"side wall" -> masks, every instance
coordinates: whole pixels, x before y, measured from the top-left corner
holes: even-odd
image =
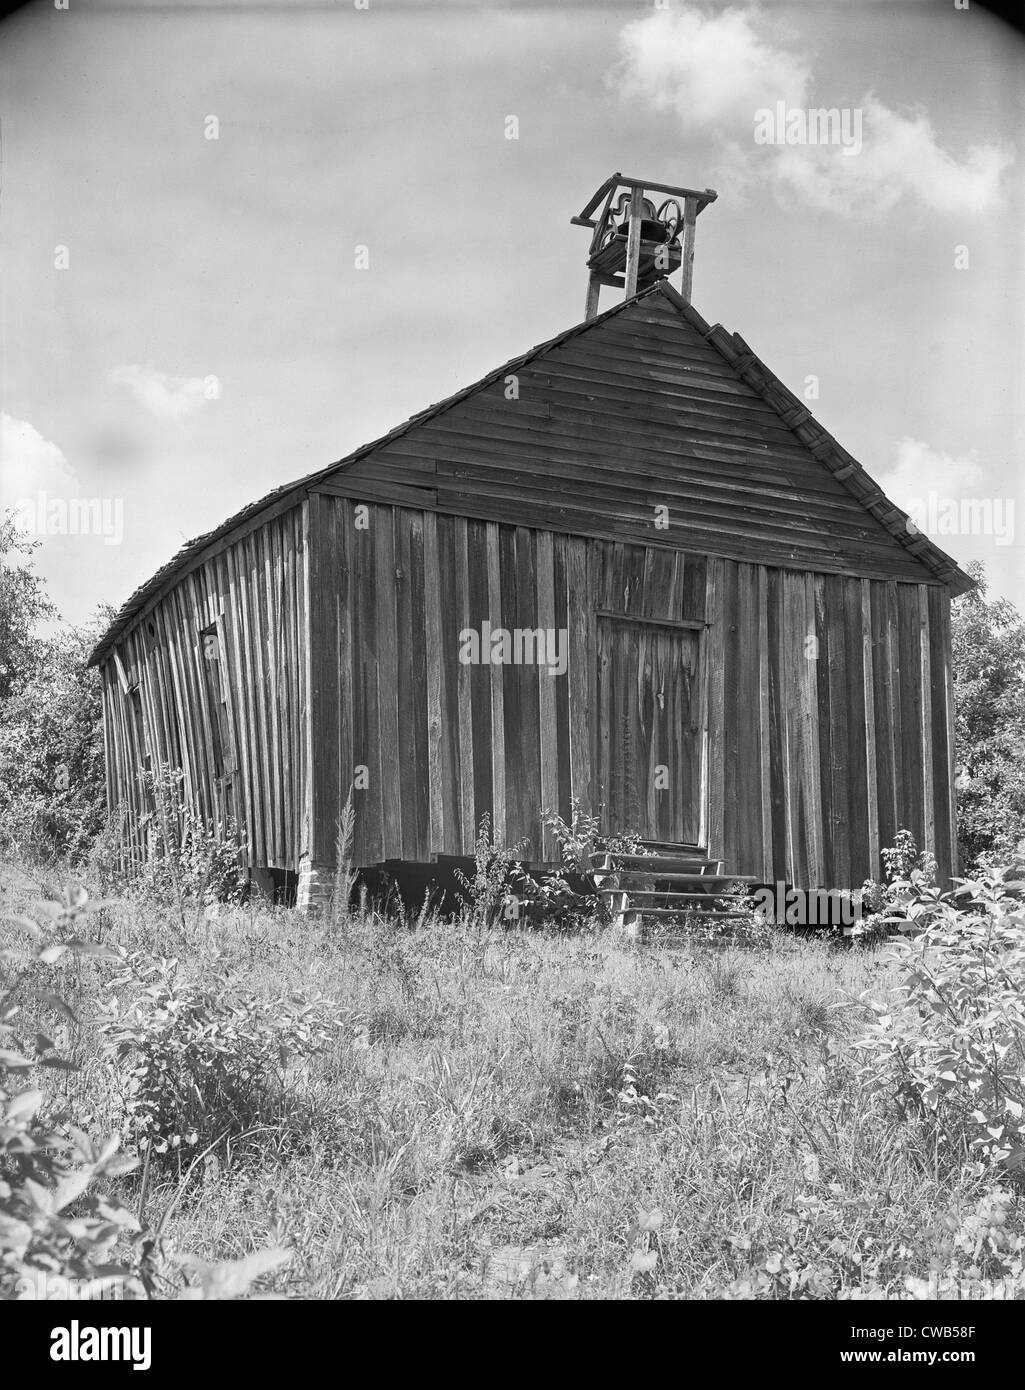
[[[653,546],[626,544],[317,493],[309,497],[311,538],[311,688],[314,700],[313,857],[320,866],[332,864],[337,818],[358,768],[366,768],[367,787],[356,792],[358,864],[470,854],[479,818],[488,813],[503,844],[530,837],[530,859],[554,859],[554,846],[541,830],[540,807],[555,807],[568,818],[571,796],[597,810],[596,623],[600,610],[672,621],[704,620],[704,818],[707,849],[737,871],[805,886],[855,886],[880,871],[879,852],[903,825],[937,856],[943,875],[951,872],[953,836],[949,596],[942,586],[789,571]],[[567,675],[555,679],[538,666],[461,665],[458,632],[486,621],[494,627],[568,629]]]
[[[426,862],[438,855],[470,855],[481,816],[487,813],[501,843],[530,839],[526,859],[555,859],[555,844],[541,832],[542,806],[569,817],[571,797],[595,805],[596,613],[599,609],[671,620],[704,618],[707,562],[702,556],[456,517],[314,493],[311,497],[311,679],[315,717],[314,819],[316,860],[323,866],[333,862],[336,820],[359,767],[367,768],[368,786],[354,795],[357,816],[356,863],[371,864],[390,858]],[[558,678],[539,665],[463,665],[458,659],[460,629],[479,628],[486,619],[493,627],[567,630],[568,670]]]
[[[891,845],[899,828],[911,829],[918,844],[935,854],[942,878],[957,871],[953,789],[953,695],[950,661],[949,591],[941,586],[804,573],[716,560],[709,569],[709,848],[737,870],[806,887],[859,887],[867,876],[880,877],[880,849]]]
[[[102,667],[108,803],[112,810],[127,809],[127,853],[137,865],[145,854],[144,814],[149,807],[137,774],[162,762],[183,769],[185,793],[194,809],[210,822],[234,816],[245,828],[250,866],[295,869],[309,839],[304,824],[309,743],[306,672],[307,550],[305,508],[295,506],[224,543],[143,610]]]

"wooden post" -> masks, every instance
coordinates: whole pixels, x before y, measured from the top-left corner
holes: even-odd
[[[696,221],[696,199],[687,196],[684,203],[684,217],[682,259],[682,275],[681,294],[686,303],[691,303]]]
[[[643,190],[638,186],[634,186],[631,192],[625,280],[625,297],[629,298],[635,295],[637,291],[639,264],[641,220]]]
[[[600,290],[600,281],[596,272],[592,272],[589,279],[585,305],[585,321],[597,316]]]

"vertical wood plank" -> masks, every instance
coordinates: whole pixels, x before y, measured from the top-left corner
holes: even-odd
[[[247,536],[239,544],[243,556],[246,581],[243,599],[248,619],[247,635],[250,654],[257,724],[259,781],[257,791],[262,809],[265,839],[260,865],[270,867],[274,862],[277,831],[271,785],[271,751],[266,673],[264,656],[266,619],[262,600],[261,570],[253,536]]]
[[[904,758],[903,704],[901,694],[901,663],[898,588],[896,582],[885,582],[886,626],[889,666],[889,713],[893,742],[893,756],[892,771],[895,818],[894,832],[906,826],[909,819],[906,792]]]
[[[548,665],[539,664],[537,674],[538,688],[541,798],[543,809],[558,812],[558,754],[556,708],[556,685],[566,678],[558,676]],[[537,568],[537,607],[538,625],[548,642],[548,634],[556,632],[553,534],[549,531],[538,531],[536,540]],[[558,862],[558,847],[550,831],[542,829],[541,856],[547,862]]]
[[[827,674],[828,690],[828,715],[830,746],[830,813],[829,832],[832,860],[826,884],[830,888],[851,888],[851,821],[850,770],[851,766],[848,715],[852,694],[848,683],[844,587],[847,582],[838,576],[825,577],[825,618],[828,630]]]
[[[740,766],[741,756],[741,724],[750,725],[741,706],[741,692],[744,674],[744,659],[742,655],[741,614],[742,593],[741,566],[734,561],[725,561],[724,622],[724,640],[725,646],[723,699],[724,703],[723,855],[729,872],[750,872],[744,858],[749,837],[751,807],[742,803]]]
[[[412,617],[412,586],[411,527],[416,514],[401,508],[394,508],[395,541],[394,548],[396,615],[396,662],[395,675],[399,747],[398,762],[403,784],[400,802],[400,857],[413,862],[420,860],[417,820],[417,724],[415,704],[413,663],[418,644]]]
[[[302,710],[300,764],[302,771],[301,822],[297,853],[299,857],[314,855],[314,723],[313,667],[312,652],[317,627],[313,594],[315,565],[312,550],[313,509],[323,503],[323,498],[311,494],[302,500],[299,523],[302,540],[302,564],[300,602],[301,655],[300,659],[301,705]]]
[[[506,745],[504,714],[504,690],[503,667],[492,664],[488,666],[489,676],[491,725],[492,812],[495,839],[499,844],[508,845],[507,832]],[[487,611],[493,630],[503,626],[499,534],[499,525],[488,521],[485,525],[487,580]]]
[[[717,558],[711,558],[707,567],[706,609],[709,626],[706,632],[706,655],[704,679],[709,692],[706,743],[707,748],[705,786],[702,802],[707,806],[707,849],[711,858],[725,858],[724,825],[725,746],[724,712],[725,708],[725,687],[726,619],[724,590],[725,582],[725,562]]]
[[[354,565],[354,675],[358,700],[356,724],[362,735],[360,762],[369,768],[370,784],[364,799],[364,854],[366,863],[379,863],[384,857],[384,785],[387,763],[381,735],[381,705],[378,697],[380,636],[376,594],[376,574],[379,548],[386,543],[383,532],[390,524],[390,507],[372,503],[369,507],[369,527],[355,532]]]
[[[396,595],[395,529],[398,508],[381,506],[375,509],[375,538],[374,603],[377,640],[376,683],[374,687],[379,713],[382,836],[381,859],[402,858],[402,825],[401,804],[405,757],[409,747],[407,731],[399,725],[399,660],[397,636]]]
[[[949,597],[946,590],[933,586],[927,592],[929,631],[929,701],[932,763],[932,782],[935,848],[939,881],[945,885],[957,870],[951,852],[951,839],[954,816],[952,809],[953,781],[953,755],[947,718],[946,697],[947,650],[944,637],[944,613],[949,610]]]
[[[809,809],[808,819],[809,839],[808,851],[810,887],[827,886],[820,771],[821,766],[820,735],[817,694],[817,676],[818,658],[805,661],[805,707],[806,769]],[[805,578],[806,614],[806,632],[818,635],[821,641],[822,633],[816,629],[816,578],[809,574]]]
[[[463,835],[464,852],[469,852],[480,828],[474,801],[474,760],[472,688],[473,666],[458,660],[455,664],[457,687],[459,770],[459,798]],[[451,600],[459,617],[459,630],[471,630],[475,627],[471,610],[468,541],[468,524],[465,518],[452,518],[454,546],[454,587],[451,593]]]
[[[811,663],[813,678],[813,708],[815,724],[819,731],[818,756],[816,771],[822,818],[822,877],[825,884],[833,886],[832,832],[835,818],[832,775],[834,763],[831,733],[829,671],[833,632],[826,613],[826,575],[810,575],[808,588],[813,611],[813,630],[817,644],[817,653]]]
[[[951,614],[949,592],[945,591],[940,602],[940,645],[943,654],[947,743],[948,800],[950,827],[950,872],[955,876],[961,876],[963,871],[958,847],[955,782],[956,743],[955,738],[955,712],[952,654]]]
[[[280,706],[281,677],[280,664],[280,645],[281,619],[278,575],[273,546],[273,525],[264,525],[253,533],[257,551],[260,577],[258,581],[262,613],[265,622],[264,633],[265,685],[270,736],[270,783],[268,791],[273,807],[274,836],[273,867],[282,868],[288,866],[285,847],[286,829],[282,760]]]
[[[805,727],[805,694],[807,663],[805,640],[807,633],[805,584],[803,575],[786,572],[782,574],[784,646],[781,658],[781,670],[784,689],[784,773],[788,790],[790,864],[788,880],[794,887],[805,888],[813,886],[810,877],[808,816],[809,812],[806,779],[807,743]]]
[[[597,660],[596,650],[588,641],[589,613],[593,600],[589,585],[588,544],[580,538],[568,537],[566,543],[567,617],[569,632],[569,722],[571,785],[572,793],[585,811],[597,813],[597,806],[592,806],[591,797],[592,762],[591,711],[598,706],[590,703],[590,683],[591,667]]]
[[[566,560],[568,537],[556,533],[553,542],[553,578],[555,598],[555,622],[557,629],[565,634],[563,639],[567,656],[567,670],[565,676],[556,680],[555,685],[558,763],[558,813],[568,824],[571,818],[572,778],[570,756],[570,689],[569,602]]]
[[[757,685],[758,703],[758,772],[761,818],[761,865],[759,872],[766,882],[773,882],[773,828],[770,708],[770,666],[769,657],[768,574],[766,566],[760,564],[757,568],[757,649],[758,671]]]
[[[425,513],[412,511],[409,529],[411,634],[410,640],[414,734],[414,784],[409,797],[416,805],[418,860],[423,863],[431,858],[431,817],[427,679],[424,536]]]
[[[501,844],[495,829],[492,766],[494,754],[491,715],[491,666],[483,663],[470,666],[473,755],[472,776],[475,821],[478,825],[485,814],[489,815],[496,844]],[[487,538],[486,523],[472,519],[467,524],[467,555],[470,626],[478,634],[489,616]]]
[[[520,738],[516,784],[519,791],[519,815],[521,828],[518,834],[530,839],[530,856],[537,859],[542,853],[541,819],[540,713],[537,668],[524,664],[513,668],[518,685],[520,705]],[[518,603],[516,627],[536,631],[538,626],[537,570],[536,544],[539,533],[522,526],[515,529],[516,577]]]
[[[870,580],[857,581],[860,593],[860,623],[863,669],[864,729],[866,769],[866,788],[868,823],[868,876],[878,881],[881,877],[880,848],[878,759],[876,741],[876,713],[874,657],[876,648],[874,638]]]
[[[294,614],[293,573],[294,543],[292,539],[290,513],[285,513],[270,525],[272,566],[276,592],[276,608],[278,616],[277,641],[277,686],[278,720],[281,731],[280,743],[283,828],[282,867],[294,871],[296,863],[295,850],[295,818],[294,795],[297,765],[293,734],[293,679],[295,669],[292,642]]]
[[[921,747],[922,697],[920,685],[921,664],[918,616],[917,585],[898,584],[897,588],[900,659],[900,682],[899,691],[902,725],[901,762],[901,779],[905,805],[905,816],[920,851],[924,845],[923,792]]]
[[[239,569],[238,546],[229,546],[224,553],[229,587],[228,594],[232,617],[231,635],[237,699],[236,708],[239,731],[239,747],[243,777],[243,801],[249,868],[263,863],[262,854],[263,834],[262,813],[258,793],[258,768],[254,753],[258,746],[249,655],[249,638],[243,591],[244,582]]]
[[[933,719],[931,703],[930,640],[928,597],[928,585],[917,585],[919,654],[919,668],[917,685],[920,695],[919,755],[922,769],[923,831],[925,849],[933,856],[936,852],[936,818],[934,801],[933,750]]]
[[[773,830],[773,880],[779,882],[792,883],[793,859],[790,807],[785,702],[785,632],[783,616],[783,595],[782,572],[774,568],[767,572],[767,633],[769,653],[769,750]]]
[[[428,757],[430,788],[430,845],[432,857],[445,852],[448,835],[445,803],[443,769],[446,755],[445,732],[442,721],[442,655],[440,567],[437,530],[438,518],[434,512],[425,512],[423,525],[424,539],[424,566],[428,732]]]
[[[438,521],[438,544],[441,591],[443,598],[441,617],[442,715],[444,725],[450,733],[444,744],[445,756],[443,769],[445,797],[446,853],[459,855],[472,855],[476,831],[471,818],[464,820],[461,773],[460,720],[458,674],[461,668],[458,658],[461,604],[456,583],[456,518],[444,515]]]

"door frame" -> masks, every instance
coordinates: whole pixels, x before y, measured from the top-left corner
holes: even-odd
[[[597,607],[593,611],[594,650],[592,660],[596,663],[598,659],[597,631],[598,619],[603,618],[666,629],[696,632],[698,637],[697,676],[699,683],[697,717],[700,738],[698,802],[699,846],[707,850],[708,829],[709,737],[709,647],[708,635],[711,624],[705,620],[663,618]],[[592,765],[595,770],[595,783],[601,764],[600,754],[599,719],[596,710],[592,741]]]

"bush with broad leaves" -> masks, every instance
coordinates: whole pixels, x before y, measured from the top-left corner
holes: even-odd
[[[922,1124],[929,1139],[964,1157],[993,1164],[1018,1178],[1025,1169],[1025,905],[1019,895],[1025,886],[998,873],[974,882],[963,882],[950,896],[904,881],[892,885],[911,934],[886,948],[898,971],[898,983],[886,999],[861,997],[876,1018],[856,1045],[864,1060],[860,1077],[870,1089],[885,1093],[906,1117]]]
[[[60,903],[44,904],[45,928],[27,916],[8,919],[24,935],[24,943],[0,951],[0,1299],[18,1296],[39,1283],[40,1276],[79,1280],[97,1297],[114,1284],[129,1296],[142,1290],[128,1262],[116,1256],[116,1246],[140,1230],[134,1215],[106,1191],[111,1180],[134,1169],[137,1159],[119,1154],[117,1137],[97,1144],[32,1080],[39,1071],[72,1066],[58,1056],[52,1039],[25,1024],[20,998],[29,998],[75,1019],[68,1003],[35,987],[42,968],[53,965],[66,955],[98,954],[101,950],[78,933],[82,916],[101,904],[90,904],[82,888],[70,887]]]
[[[223,971],[200,980],[187,978],[177,959],[149,960],[138,954],[123,957],[124,973],[111,983],[116,987],[142,985],[125,1005],[112,998],[101,1030],[111,1083],[123,1109],[125,1136],[154,1157],[173,1157],[179,1149],[206,1145],[223,1137],[238,1138],[262,1126],[272,1126],[283,1136],[302,1113],[305,1064],[334,1038],[336,1031],[330,1000],[294,998],[265,999],[239,990]]]

